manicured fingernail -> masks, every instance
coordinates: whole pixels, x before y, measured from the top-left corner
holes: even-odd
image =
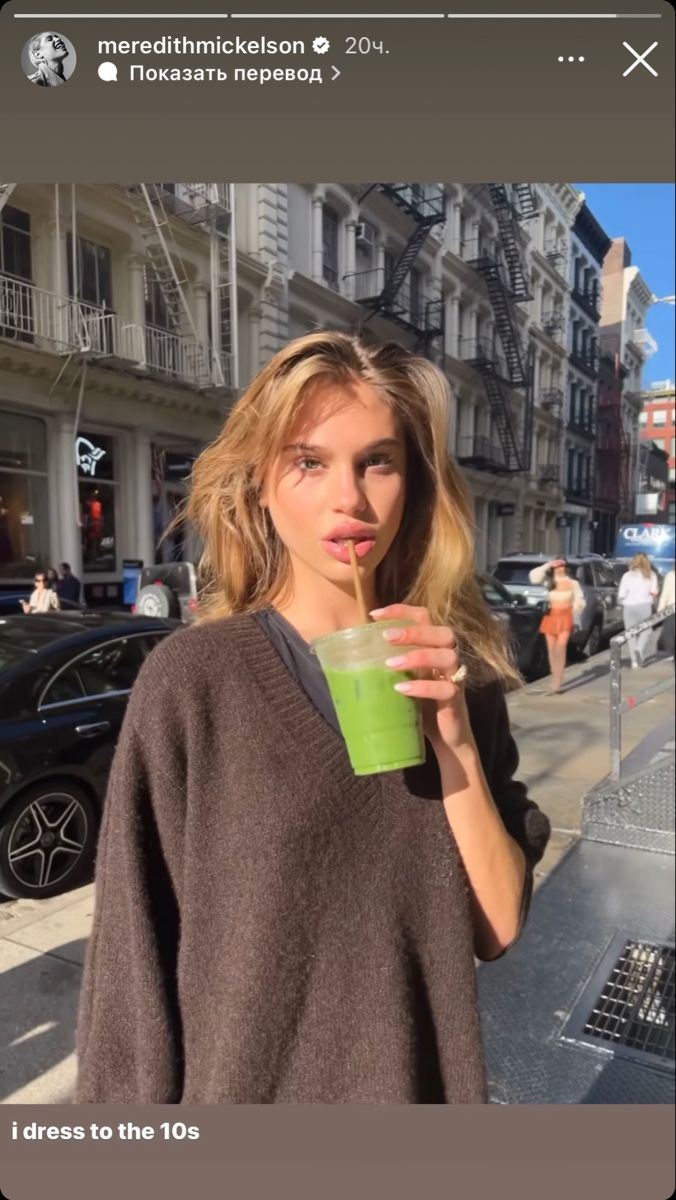
[[[383,631],[383,636],[386,640],[391,641],[395,641],[399,639],[402,635],[402,629],[391,629],[393,628]]]
[[[369,611],[369,615],[376,617],[382,614],[386,610],[383,608],[377,608]]]
[[[404,693],[408,693],[411,691],[413,684],[406,682],[401,683],[394,684],[394,689],[400,692]]]
[[[387,666],[392,667],[399,667],[403,665],[406,660],[406,656],[397,656],[395,657],[391,657],[385,660]]]

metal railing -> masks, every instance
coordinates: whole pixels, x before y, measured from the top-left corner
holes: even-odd
[[[155,326],[127,323],[111,310],[50,292],[6,275],[0,275],[0,339],[15,341],[54,353],[63,354],[80,351],[122,369],[125,365],[196,387],[204,387],[211,383],[204,366],[209,363],[209,348],[181,335]],[[223,370],[230,377],[230,355]]]
[[[622,647],[632,638],[641,633],[662,625],[666,618],[673,616],[676,611],[676,606],[670,606],[610,639],[610,713],[609,732],[610,780],[619,781],[621,777],[621,757],[622,717],[625,712],[632,710],[645,701],[673,687],[673,676],[652,685],[627,699],[622,698]]]

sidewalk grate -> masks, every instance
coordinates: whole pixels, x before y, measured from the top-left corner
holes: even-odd
[[[651,943],[619,934],[613,941],[579,1001],[562,1037],[564,1041],[584,1042],[597,1048],[611,1049],[617,1055],[669,1070],[674,1070],[675,1044],[675,951],[672,945]],[[622,949],[618,955],[618,939]]]

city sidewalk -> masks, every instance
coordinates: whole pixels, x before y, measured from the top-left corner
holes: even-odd
[[[72,1098],[75,1075],[74,1032],[83,960],[93,912],[93,885],[47,901],[0,901],[0,1103],[68,1103]],[[548,679],[528,686],[509,697],[510,714],[521,757],[519,775],[552,822],[553,837],[535,878],[538,886],[579,833],[583,796],[609,773],[609,653],[567,669],[564,693],[548,697]],[[634,771],[674,747],[674,692],[672,688],[629,712],[623,722],[623,771]],[[635,695],[648,686],[674,677],[671,659],[650,662],[645,671],[622,671],[625,695]]]

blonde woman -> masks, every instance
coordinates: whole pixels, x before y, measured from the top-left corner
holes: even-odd
[[[315,333],[292,342],[261,370],[236,405],[220,435],[195,463],[188,514],[204,543],[202,619],[155,650],[138,677],[115,757],[100,841],[95,914],[85,973],[78,1033],[80,1101],[184,1103],[471,1103],[487,1101],[475,981],[475,957],[499,957],[519,935],[529,903],[533,869],[549,838],[549,823],[513,776],[519,759],[509,728],[503,688],[516,674],[475,582],[471,508],[458,474],[447,458],[449,387],[436,367],[395,347],[371,347],[344,333]],[[360,623],[346,540],[355,540],[363,589],[374,619],[412,618],[392,642],[392,656],[425,671],[409,690],[423,702],[428,761],[421,767],[360,778],[352,770],[310,639]]]
[[[646,553],[638,553],[631,561],[629,569],[622,576],[618,591],[618,601],[622,605],[625,630],[630,631],[632,627],[650,617],[659,594],[659,582]],[[648,629],[637,635],[628,637],[628,642],[632,668],[643,667],[646,647],[652,632]]]
[[[540,631],[545,636],[552,681],[550,695],[556,695],[561,692],[565,670],[568,644],[576,622],[583,614],[586,602],[584,594],[578,581],[570,576],[568,564],[565,559],[559,558],[532,569],[529,574],[529,581],[536,585],[545,584],[548,590],[548,610],[540,625]]]

